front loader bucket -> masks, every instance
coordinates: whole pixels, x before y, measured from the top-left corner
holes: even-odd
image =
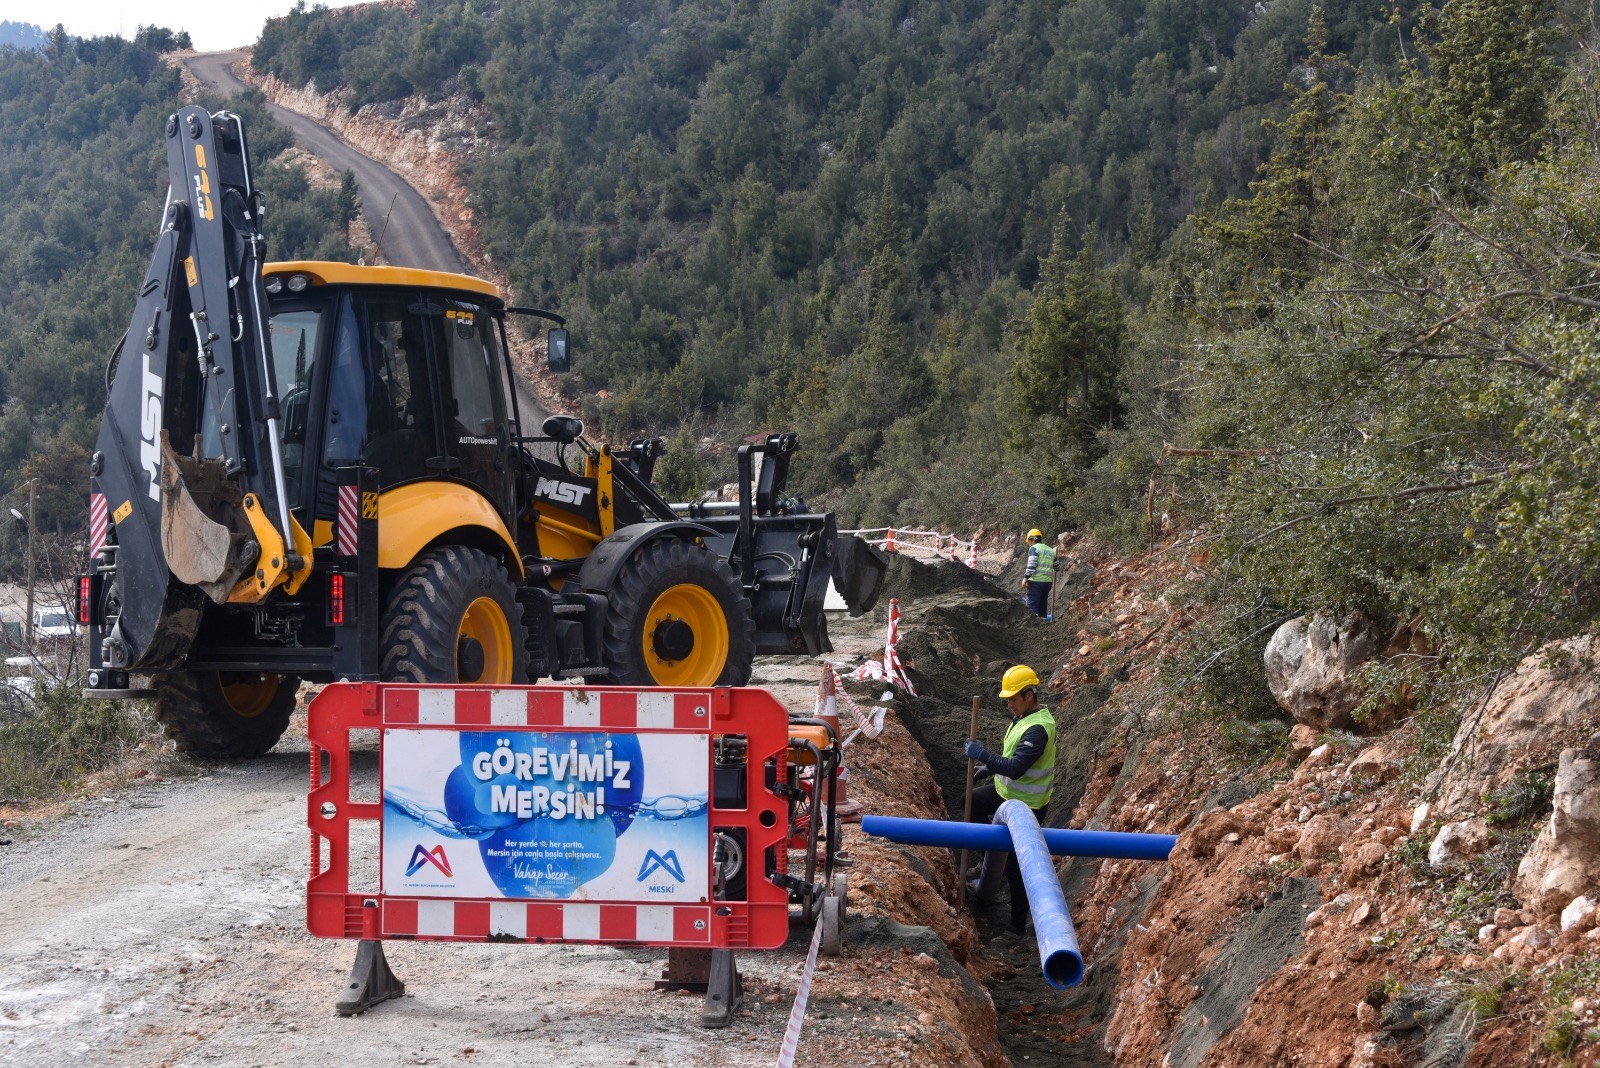
[[[836,539],[832,571],[833,584],[845,601],[852,616],[859,616],[873,608],[877,601],[888,566],[887,558],[874,546],[854,535],[841,536]]]

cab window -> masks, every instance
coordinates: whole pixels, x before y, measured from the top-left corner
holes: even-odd
[[[454,300],[447,303],[445,314],[445,341],[454,409],[454,435],[458,444],[475,445],[498,445],[506,422],[504,398],[500,388],[500,364],[491,317],[474,305]]]
[[[269,333],[277,394],[280,398],[280,420],[278,430],[284,469],[287,498],[291,502],[299,500],[309,413],[310,386],[314,362],[319,351],[322,313],[318,308],[277,310],[271,317]]]

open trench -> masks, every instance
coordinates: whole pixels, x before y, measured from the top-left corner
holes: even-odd
[[[1005,667],[1028,662],[1047,680],[1074,632],[1068,623],[1046,624],[1028,612],[1009,584],[953,563],[924,563],[896,556],[887,581],[881,615],[890,596],[898,598],[902,614],[900,652],[918,690],[917,696],[898,695],[890,721],[902,723],[915,758],[880,781],[873,768],[876,743],[852,745],[849,758],[853,796],[871,790],[868,812],[961,819],[967,765],[960,748],[970,729],[972,697],[981,698],[980,738],[997,749],[1007,721],[1002,703],[994,696]],[[934,902],[909,895],[896,877],[886,880],[883,906],[906,923],[926,923],[943,938],[952,961],[994,1008],[971,1022],[980,1029],[968,1039],[980,1063],[1110,1065],[1103,1038],[1118,977],[1120,934],[1095,946],[1083,984],[1069,991],[1055,990],[1041,978],[1036,943],[996,938],[1007,922],[1005,901],[961,912],[955,909],[956,860],[949,850],[906,847],[871,841],[876,858],[906,869],[938,896]],[[1092,714],[1108,699],[1115,677],[1079,686],[1069,694],[1050,694],[1058,725],[1057,781],[1045,826],[1068,827],[1090,781],[1106,729]],[[1097,872],[1099,860],[1072,860],[1059,867],[1069,901]],[[1120,926],[1130,927],[1153,898],[1163,867],[1153,865]],[[859,701],[877,696],[878,684],[850,684]],[[852,874],[852,894],[881,890]],[[1136,753],[1115,771],[1125,779],[1138,767]]]

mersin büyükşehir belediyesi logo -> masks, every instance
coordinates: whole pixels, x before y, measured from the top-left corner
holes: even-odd
[[[675,850],[669,850],[663,855],[652,849],[646,853],[635,881],[643,882],[657,871],[664,871],[678,882],[683,882],[685,878],[684,870]]]
[[[435,846],[430,852],[419,843],[414,850],[405,874],[409,877],[413,876],[426,864],[431,864],[447,877],[453,877],[453,872],[442,845]]]

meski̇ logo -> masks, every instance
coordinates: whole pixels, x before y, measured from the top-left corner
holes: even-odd
[[[679,883],[685,881],[684,870],[675,850],[669,850],[663,855],[652,849],[647,852],[641,865],[636,881],[643,882],[658,871],[663,871]],[[651,887],[651,891],[671,892],[672,887]]]
[[[438,845],[431,851],[427,850],[419,843],[414,850],[405,874],[409,877],[413,876],[426,864],[431,864],[446,876],[453,878],[453,872],[442,845]]]

